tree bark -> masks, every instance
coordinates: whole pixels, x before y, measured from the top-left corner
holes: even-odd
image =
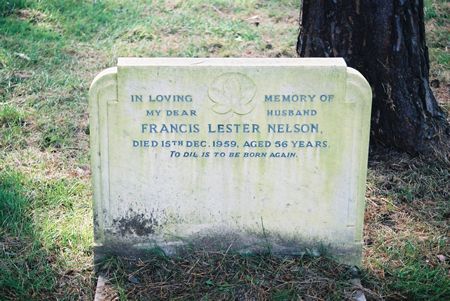
[[[371,132],[372,142],[395,147],[410,153],[424,152],[428,149],[429,141],[439,137],[443,129],[447,127],[445,114],[438,105],[429,85],[429,65],[428,50],[426,46],[423,7],[423,0],[302,0],[300,31],[297,46],[297,53],[303,57],[343,57],[348,65],[360,71],[368,80],[372,87],[374,96],[372,109]]]

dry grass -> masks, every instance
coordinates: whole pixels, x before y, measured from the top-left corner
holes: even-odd
[[[448,240],[448,223],[450,216],[450,165],[445,161],[438,161],[428,158],[412,157],[383,149],[382,153],[376,152],[371,155],[369,170],[368,190],[366,198],[367,202],[365,221],[365,266],[378,282],[396,292],[396,299],[421,299],[431,295],[436,300],[444,300],[438,294],[450,295],[448,274],[450,250]],[[433,287],[438,288],[440,284],[448,285],[446,289],[433,291]]]
[[[118,262],[106,261],[102,269],[109,277],[113,276],[113,283],[109,287],[119,297],[123,299],[156,300],[326,300],[351,300],[353,296],[362,290],[373,300],[379,300],[376,294],[367,289],[363,289],[354,278],[359,275],[358,271],[323,258],[280,258],[269,255],[251,256],[245,256],[223,252],[214,253],[193,250],[176,258],[155,255],[152,260],[142,261],[125,260]]]

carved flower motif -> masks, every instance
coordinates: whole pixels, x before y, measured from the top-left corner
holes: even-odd
[[[251,104],[256,93],[256,87],[252,80],[243,74],[237,73],[225,73],[216,78],[212,83],[209,88],[208,94],[211,101],[215,103],[212,108],[213,111],[219,114],[226,114],[232,112],[241,115],[245,115],[249,113],[254,109],[254,105]]]

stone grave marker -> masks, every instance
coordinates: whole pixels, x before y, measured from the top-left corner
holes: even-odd
[[[273,59],[129,58],[119,58],[117,67],[105,70],[95,78],[90,91],[90,125],[92,170],[94,189],[95,242],[97,257],[108,252],[129,255],[143,255],[147,250],[157,247],[170,254],[187,245],[209,249],[231,249],[241,252],[257,252],[269,250],[273,253],[295,255],[314,250],[324,250],[346,264],[360,264],[361,256],[365,184],[367,168],[371,99],[371,88],[359,72],[347,67],[343,59]]]

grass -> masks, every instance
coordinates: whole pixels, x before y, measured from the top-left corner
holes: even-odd
[[[114,276],[113,285],[109,287],[109,293],[122,299],[155,300],[170,300],[174,299],[193,300],[297,300],[299,296],[313,296],[317,299],[339,300],[350,299],[354,290],[351,280],[355,275],[355,271],[348,267],[340,265],[324,258],[279,258],[269,255],[247,256],[232,254],[226,252],[220,253],[203,252],[197,250],[176,258],[155,255],[152,259],[144,261],[119,260],[114,258],[105,261],[102,267],[103,271]]]
[[[210,1],[76,0],[58,1],[5,0],[0,3],[0,300],[91,300],[95,287],[92,247],[93,243],[90,175],[88,153],[87,91],[91,80],[100,70],[115,65],[117,56],[262,57],[294,57],[299,6],[297,1],[215,0]],[[436,162],[394,153],[384,154],[372,153],[369,171],[365,236],[365,260],[362,275],[363,290],[370,300],[449,300],[449,244],[446,236],[448,228],[450,179],[448,162]],[[304,258],[282,259],[268,255],[249,257],[226,253],[210,254],[197,251],[183,258],[170,258],[160,255],[147,262],[132,262],[115,258],[105,261],[100,268],[111,275],[113,292],[123,299],[152,294],[161,299],[176,295],[189,299],[253,299],[291,300],[299,295],[331,300],[347,299],[360,287],[352,282],[350,269],[323,258]],[[425,2],[432,79],[435,83],[435,93],[442,105],[449,110],[449,5],[445,1],[429,0]],[[130,270],[130,264],[140,266],[139,272]],[[150,281],[155,283],[152,287],[141,285]]]
[[[446,0],[425,0],[425,8],[426,28],[428,33],[427,40],[429,49],[431,65],[431,76],[436,80],[443,83],[444,88],[450,81],[450,54],[449,50],[450,42],[450,31],[448,30],[450,26],[450,6]],[[445,105],[448,110],[448,101]]]
[[[87,193],[88,189],[81,184],[69,184],[66,180],[37,178],[32,179],[21,173],[8,169],[3,169],[0,174],[0,222],[1,220],[0,243],[2,252],[0,252],[0,293],[2,299],[17,300],[41,299],[46,296],[63,298],[66,293],[76,289],[76,296],[91,296],[93,284],[90,273],[92,269],[90,262],[90,244],[92,244],[91,223],[84,221],[91,216],[89,204],[77,204],[79,197]]]
[[[393,153],[373,154],[370,163],[368,189],[366,197],[367,203],[365,231],[365,266],[377,283],[384,283],[385,287],[406,299],[421,300],[445,300],[449,294],[448,261],[448,239],[446,234],[450,213],[448,204],[450,200],[449,186],[450,180],[449,165],[442,162],[437,162],[424,158],[411,158],[404,155]]]

